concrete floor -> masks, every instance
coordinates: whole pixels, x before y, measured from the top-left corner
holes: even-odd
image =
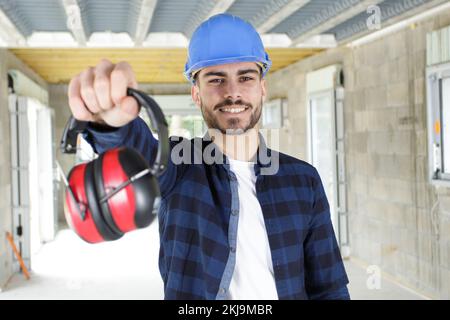
[[[350,281],[348,287],[350,293],[351,299],[356,300],[419,300],[430,299],[417,292],[400,284],[390,277],[386,275],[381,271],[380,281],[374,286],[375,282],[372,282],[368,279],[374,274],[373,270],[369,269],[361,262],[356,259],[344,260],[345,267]]]
[[[71,230],[64,230],[58,233],[56,240],[46,245],[42,249],[32,260],[32,274],[30,280],[25,280],[22,274],[18,274],[12,277],[8,284],[0,294],[0,300],[7,299],[163,299],[163,285],[158,268],[158,257],[159,239],[156,221],[148,228],[128,233],[119,241],[91,245],[81,241]],[[397,299],[405,300],[414,299],[426,298],[383,277],[380,282],[380,289],[369,290],[366,284],[368,276],[366,268],[356,261],[348,260],[344,262],[350,281],[349,288],[351,299],[384,299],[388,300]]]
[[[32,260],[32,276],[27,282],[21,273],[14,276],[0,295],[0,300],[5,299],[163,299],[163,285],[158,268],[159,238],[156,221],[148,228],[126,234],[120,241],[108,242],[92,245],[83,241],[74,233],[70,230],[64,230],[58,233],[56,240],[45,245],[41,250]]]

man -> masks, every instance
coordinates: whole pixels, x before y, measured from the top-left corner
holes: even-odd
[[[258,122],[266,92],[264,76],[270,68],[271,62],[255,29],[248,23],[233,15],[221,14],[212,17],[197,28],[190,42],[185,74],[192,84],[191,91],[192,98],[199,107],[208,126],[208,133],[198,146],[195,140],[171,141],[172,152],[184,143],[203,156],[212,145],[215,161],[192,162],[175,160],[178,151],[173,152],[166,171],[159,179],[161,198],[159,214],[160,238],[160,270],[164,283],[165,299],[348,299],[347,278],[331,223],[328,203],[318,174],[314,167],[302,161],[267,148],[258,130]],[[124,145],[136,148],[151,162],[158,144],[141,118],[137,117],[139,109],[135,99],[126,96],[126,87],[138,87],[131,66],[124,62],[115,65],[104,59],[95,68],[90,68],[73,78],[69,86],[69,104],[75,119],[90,121],[85,137],[97,152]],[[268,170],[273,161],[278,163],[276,170]]]

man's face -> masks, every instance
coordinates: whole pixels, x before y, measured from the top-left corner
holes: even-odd
[[[201,109],[205,121],[208,127],[220,130],[223,133],[230,133],[234,131],[237,133],[251,129],[257,124],[261,115],[262,104],[266,95],[265,81],[261,76],[261,72],[260,68],[256,63],[250,62],[243,62],[207,67],[201,70],[197,75],[196,85],[192,86],[191,92],[193,100]]]

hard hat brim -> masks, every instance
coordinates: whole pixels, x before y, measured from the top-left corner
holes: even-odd
[[[262,68],[263,75],[264,77],[267,72],[271,67],[271,63],[270,59],[261,59],[260,57],[254,56],[241,56],[237,57],[231,57],[215,59],[201,61],[191,66],[188,70],[184,72],[186,79],[194,85],[194,75],[202,69],[206,67],[214,66],[218,65],[234,63],[245,62],[254,62],[260,64]],[[267,53],[266,56],[268,58]]]

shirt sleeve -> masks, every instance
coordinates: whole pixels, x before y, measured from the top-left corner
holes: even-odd
[[[344,266],[331,221],[329,204],[319,175],[316,169],[314,169],[312,216],[310,222],[309,231],[304,243],[305,257],[305,281],[306,289],[309,299],[350,299],[347,287],[348,280]]]
[[[140,152],[150,165],[156,156],[159,141],[155,138],[146,124],[140,117],[138,117],[126,125],[118,128],[112,127],[102,127],[96,126],[90,123],[83,134],[83,138],[89,143],[97,154],[102,153],[110,149],[120,147],[128,147],[133,148]],[[175,183],[177,175],[177,166],[171,160],[169,155],[169,162],[167,168],[162,175],[158,179],[162,198],[168,193]]]

